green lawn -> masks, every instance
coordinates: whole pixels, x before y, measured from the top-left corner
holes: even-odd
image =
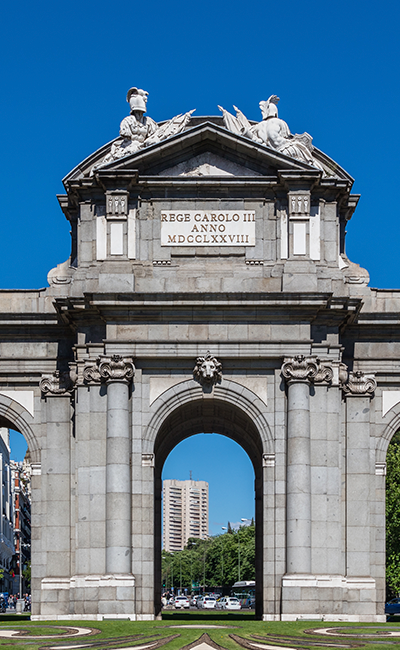
[[[230,650],[260,650],[258,646],[262,644],[268,647],[310,649],[354,648],[361,647],[367,650],[378,650],[385,649],[400,650],[400,620],[381,624],[354,624],[318,622],[267,622],[255,621],[253,613],[222,613],[218,615],[201,612],[165,612],[163,621],[145,622],[115,621],[89,622],[32,622],[21,616],[8,616],[0,617],[0,649],[39,650],[65,646],[98,650],[110,650],[154,643],[153,648],[163,647],[167,650],[179,650],[191,645],[206,632],[214,647],[218,646]],[[74,627],[93,628],[99,632],[88,636],[73,637],[66,635],[66,628]],[[18,638],[10,639],[1,638],[1,633],[7,629],[20,630],[26,633]],[[341,628],[335,635],[321,635],[316,631],[322,628]],[[398,631],[399,637],[381,636],[382,632],[386,633]],[[36,635],[43,638],[31,639],[30,635]],[[373,635],[370,637],[362,636],[369,632]],[[189,628],[188,625],[195,625],[199,628]],[[224,627],[207,627],[212,625],[219,625]],[[317,632],[313,634],[306,632],[311,630]],[[44,639],[45,634],[52,638]]]

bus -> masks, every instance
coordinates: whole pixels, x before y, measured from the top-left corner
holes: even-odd
[[[255,608],[255,581],[239,581],[234,583],[231,589],[231,596],[239,599],[242,608]]]

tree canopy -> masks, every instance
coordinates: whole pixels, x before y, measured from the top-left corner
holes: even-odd
[[[162,585],[164,589],[176,588],[187,588],[189,592],[200,586],[215,587],[230,586],[238,580],[255,580],[255,527],[253,521],[250,526],[241,526],[236,532],[229,524],[227,533],[206,539],[190,538],[183,551],[172,553],[162,550]]]
[[[396,596],[400,591],[400,430],[394,436],[388,448],[387,456],[386,499],[386,578],[388,593],[388,597]]]

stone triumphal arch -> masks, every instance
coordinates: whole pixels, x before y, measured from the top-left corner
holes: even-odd
[[[146,116],[147,92],[132,87],[127,94],[131,113],[121,121],[120,136],[87,158],[64,178],[65,194],[57,198],[71,226],[71,256],[49,273],[46,290],[1,292],[0,387],[0,424],[17,429],[26,437],[33,461],[32,582],[34,620],[124,618],[143,620],[159,616],[161,526],[161,470],[167,454],[182,439],[198,432],[215,432],[234,438],[250,456],[255,471],[257,613],[267,621],[320,616],[330,620],[384,620],[385,574],[385,454],[392,435],[400,425],[400,292],[370,289],[368,272],[346,258],[345,229],[359,198],[351,193],[353,179],[338,164],[312,145],[309,134],[293,135],[278,114],[276,95],[260,103],[263,120],[252,123],[238,108],[235,115],[221,107],[222,116],[195,117],[192,111],[158,124]]]

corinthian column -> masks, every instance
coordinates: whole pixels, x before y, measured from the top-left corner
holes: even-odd
[[[99,362],[98,369],[101,377],[107,382],[107,420],[106,469],[106,572],[113,574],[131,574],[131,496],[130,473],[130,438],[129,415],[129,384],[134,375],[134,366],[130,358],[123,358],[117,354],[109,358],[103,357]]]
[[[286,573],[291,574],[301,573],[306,574],[311,572],[311,486],[310,463],[310,423],[309,400],[309,387],[311,380],[317,376],[320,368],[316,357],[305,357],[301,355],[286,359],[282,367],[282,374],[288,384],[287,455],[287,566]]]

